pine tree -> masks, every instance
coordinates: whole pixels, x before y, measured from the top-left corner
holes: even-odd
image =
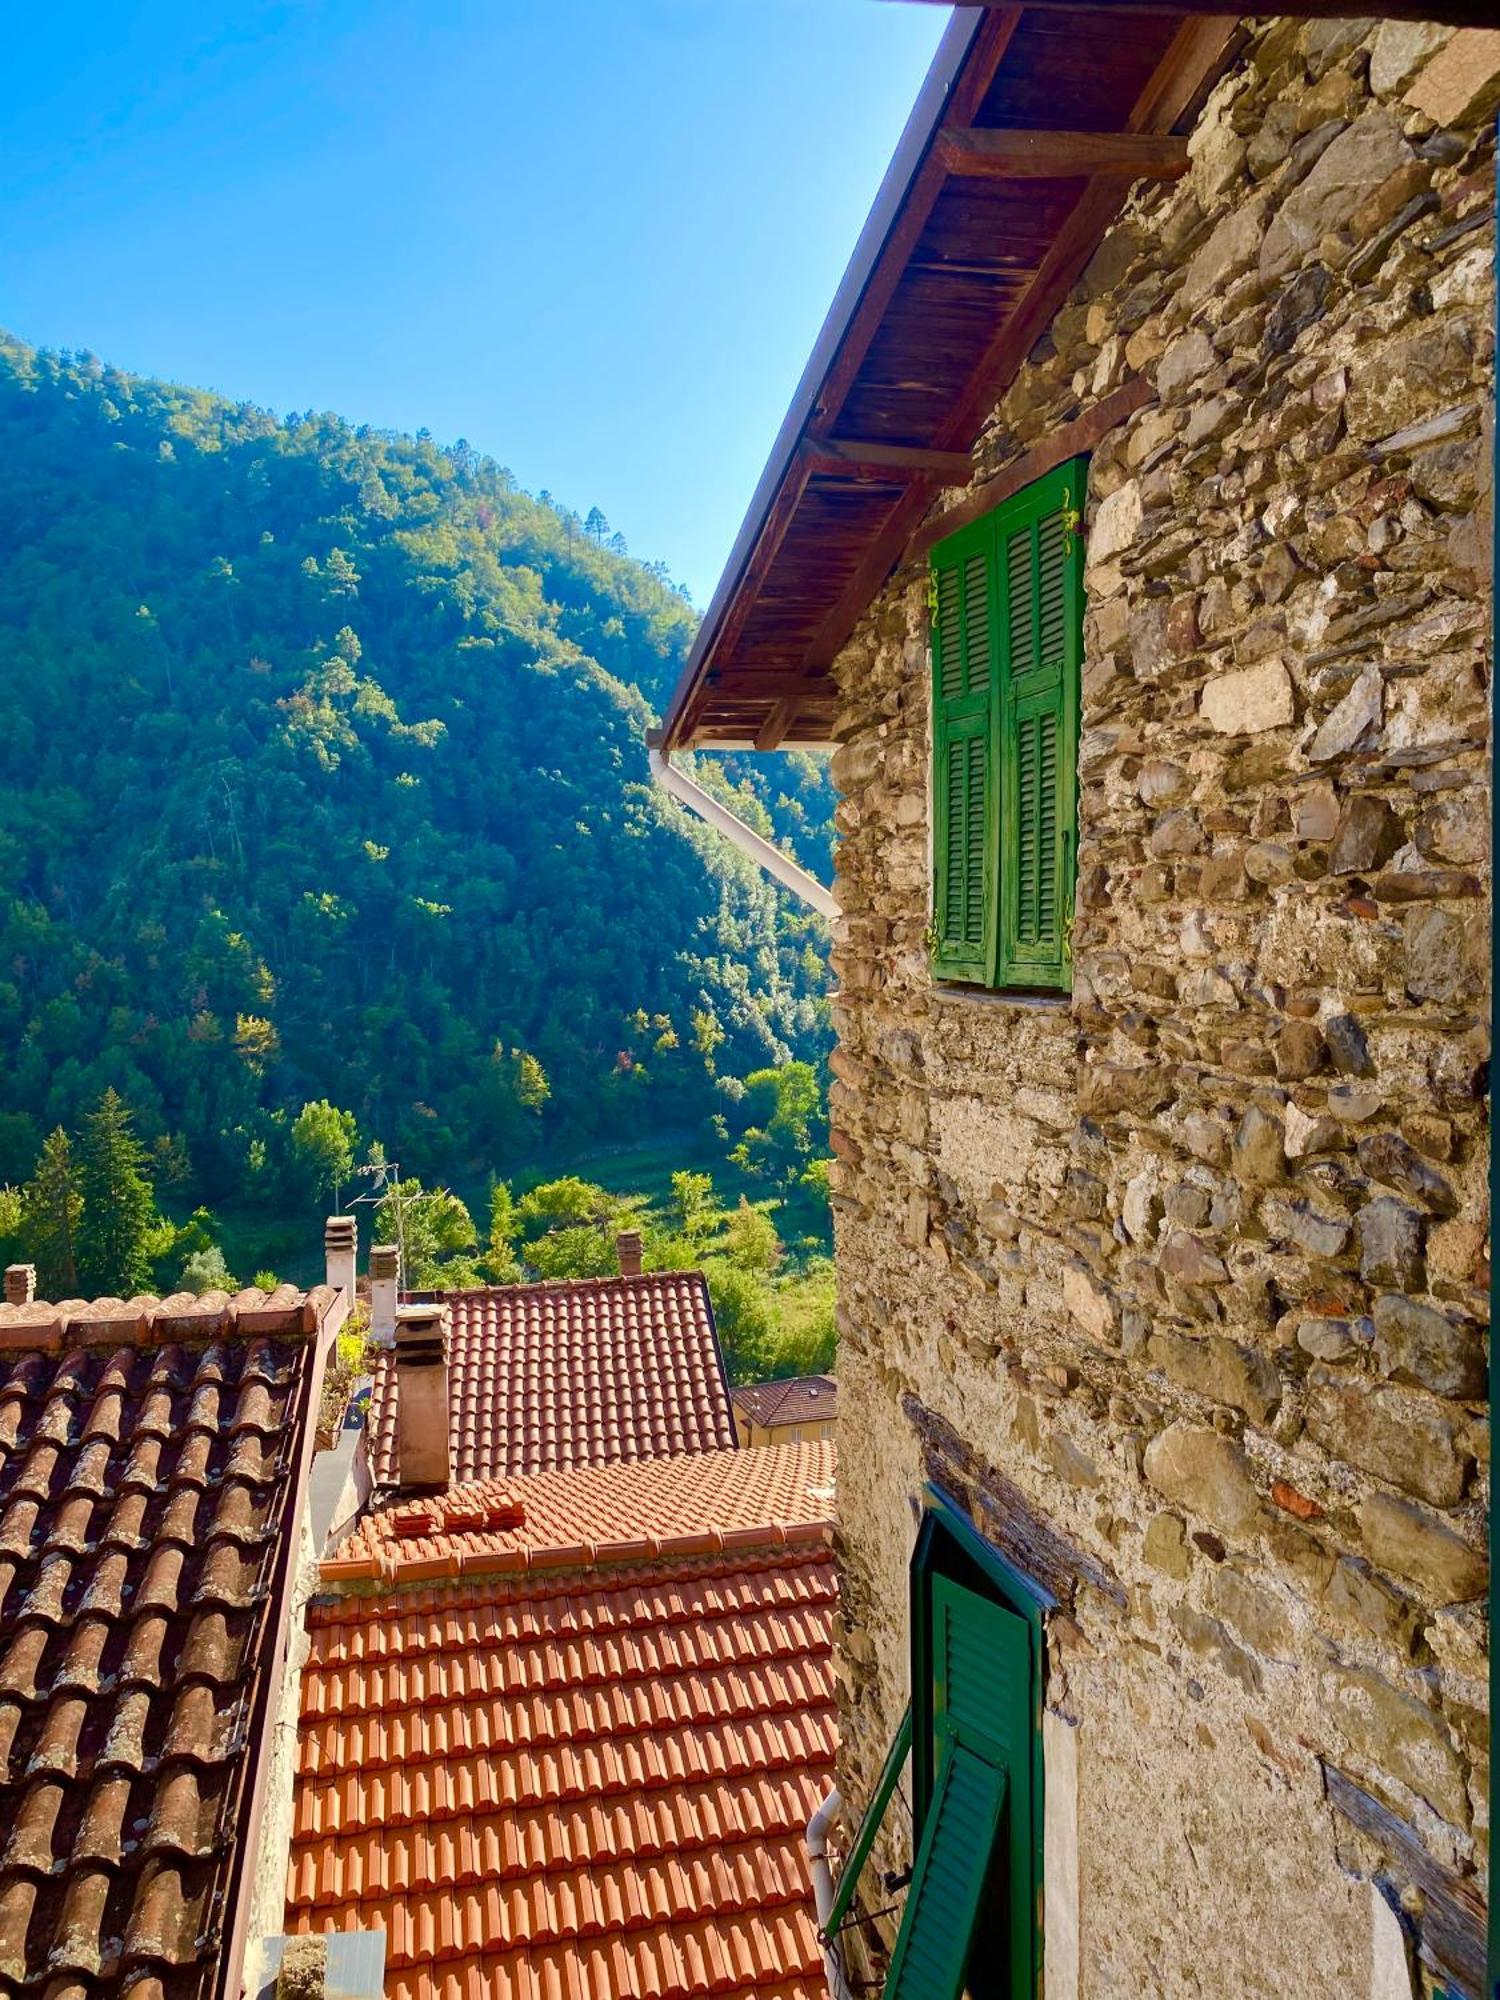
[[[67,1132],[59,1125],[44,1142],[33,1179],[25,1186],[22,1196],[22,1240],[27,1256],[36,1265],[39,1296],[54,1300],[76,1296],[78,1288],[76,1245],[83,1206],[78,1169]]]
[[[154,1215],[153,1189],[144,1171],[146,1152],[133,1132],[129,1108],[111,1086],[84,1122],[78,1150],[83,1213],[77,1231],[78,1280],[85,1294],[131,1296],[145,1289],[150,1275],[145,1239]]]

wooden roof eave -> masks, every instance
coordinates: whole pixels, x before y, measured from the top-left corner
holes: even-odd
[[[1186,153],[1174,130],[1205,95],[1240,30],[1236,16],[1201,17],[1183,5],[1161,29],[1166,50],[1132,103],[1122,103],[1114,131],[1049,132],[976,126],[976,118],[1030,5],[963,7],[948,27],[801,380],[668,710],[662,734],[667,748],[732,743],[760,748],[829,740],[834,706],[830,664],[944,489],[967,485],[971,449],[985,416],[1080,274],[1136,177],[1180,173]],[[931,435],[905,446],[848,436],[841,415],[867,364],[938,200],[952,183],[1012,179],[1056,190],[1056,169],[1070,146],[1088,170],[1068,177],[1077,195],[1013,308],[987,322],[963,381]],[[799,511],[812,490],[877,493],[852,572],[839,575],[814,622],[803,621],[785,655],[770,663],[736,658],[749,623],[788,570],[787,545],[800,549]],[[963,281],[964,268],[948,261],[940,270]],[[981,272],[972,278],[975,298],[987,297]],[[1066,76],[1056,94],[1060,107],[1069,103]],[[988,263],[989,283],[1003,260]],[[1153,9],[1131,8],[1137,22]]]

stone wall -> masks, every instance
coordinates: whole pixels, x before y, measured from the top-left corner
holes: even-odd
[[[1048,1521],[1077,1557],[1068,1605],[1048,1636],[1048,1706],[1076,1724],[1082,1995],[1349,1996],[1389,1976],[1390,1903],[1425,1953],[1471,1969],[1487,1843],[1485,1260],[1489,877],[1487,745],[1493,270],[1491,113],[1500,97],[1500,35],[1388,24],[1271,22],[1254,33],[1198,122],[1185,181],[1137,193],[987,428],[977,463],[993,473],[1134,375],[1156,396],[1097,449],[1090,474],[1078,901],[1072,1002],[943,990],[929,976],[928,661],[924,573],[898,575],[840,659],[838,1048],[834,1061],[845,1612],[841,1665],[845,1799],[863,1802],[906,1695],[906,1565],[923,1476],[937,1468],[986,1525],[997,1483]]]

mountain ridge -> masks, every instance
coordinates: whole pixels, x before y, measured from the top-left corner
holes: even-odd
[[[827,1048],[825,928],[648,785],[643,738],[690,645],[695,614],[661,574],[612,549],[479,454],[317,415],[285,416],[0,336],[0,722],[8,780],[0,807],[0,1044],[13,1082],[0,1119],[0,1181],[25,1178],[45,1133],[115,1086],[188,1200],[235,1197],[282,1171],[289,1123],[303,1102],[328,1096],[417,1173],[496,1172],[546,1130],[549,1152],[612,1141],[639,1124],[733,1122],[741,1073]],[[821,759],[697,760],[697,774],[815,869],[826,870],[833,798]],[[541,1067],[546,1094],[520,1082],[522,1057]]]

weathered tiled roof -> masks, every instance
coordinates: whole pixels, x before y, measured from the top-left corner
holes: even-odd
[[[824,1984],[801,1834],[832,1779],[835,1729],[830,1653],[837,1585],[831,1550],[832,1446],[799,1445],[553,1474],[464,1491],[374,1516],[323,1577],[343,1593],[311,1609],[287,1926],[305,1931],[384,1928],[392,2000],[530,2000],[719,1993],[820,2000]]]
[[[828,1375],[813,1375],[761,1383],[742,1385],[732,1392],[733,1405],[757,1425],[768,1426],[834,1420],[837,1413],[837,1391],[835,1379]]]
[[[321,1569],[330,1584],[427,1579],[722,1552],[726,1547],[775,1545],[778,1529],[819,1528],[832,1517],[834,1462],[830,1443],[750,1452],[713,1452],[618,1466],[580,1467],[502,1482],[478,1482],[377,1511],[364,1518]]]
[[[574,1465],[609,1464],[731,1447],[736,1442],[726,1378],[704,1279],[697,1271],[510,1287],[446,1294],[450,1311],[449,1400],[454,1478],[463,1481],[527,1474]],[[377,1368],[369,1415],[372,1463],[377,1485],[398,1484],[394,1360],[386,1355]]]
[[[0,1308],[0,1989],[77,2000],[93,1994],[162,2000],[207,1993],[231,1933],[254,1783],[255,1721],[270,1669],[290,1565],[282,1561],[298,1504],[318,1334],[338,1295],[280,1291]]]

